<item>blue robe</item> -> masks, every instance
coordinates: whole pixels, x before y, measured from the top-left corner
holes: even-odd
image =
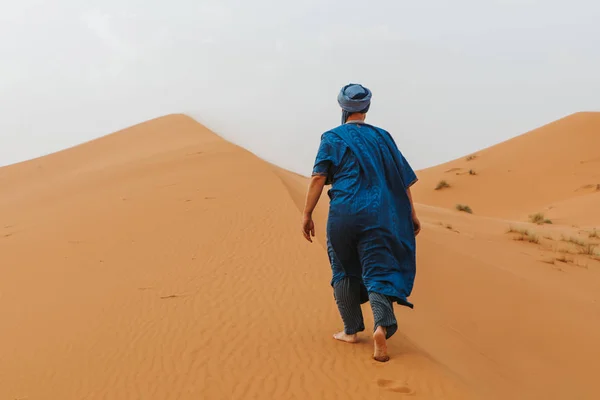
[[[363,284],[361,303],[368,301],[365,290],[384,294],[399,304],[413,308],[413,304],[407,300],[412,291],[416,269],[416,245],[410,200],[406,190],[417,181],[417,177],[389,133],[382,129],[365,123],[347,123],[326,132],[322,136],[312,175],[327,175],[326,184],[332,185],[328,193],[330,204],[327,226],[327,250],[332,269],[331,285],[346,277],[360,278]]]

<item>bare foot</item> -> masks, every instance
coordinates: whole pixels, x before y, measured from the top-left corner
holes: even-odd
[[[338,340],[349,343],[357,343],[358,339],[357,334],[348,335],[343,331],[333,335],[333,337],[337,340]]]
[[[373,335],[374,343],[374,354],[373,358],[377,361],[381,362],[385,362],[389,361],[390,357],[389,357],[387,352],[386,333],[386,328],[379,326]]]

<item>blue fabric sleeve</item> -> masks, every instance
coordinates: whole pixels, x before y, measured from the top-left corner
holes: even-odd
[[[321,137],[321,142],[317,154],[312,173],[313,176],[318,175],[327,176],[326,184],[329,185],[332,183],[335,172],[339,167],[343,156],[346,150],[346,145],[334,135],[325,133]]]
[[[403,181],[405,189],[407,189],[413,185],[418,179],[414,171],[402,153],[399,151],[400,156],[399,158],[401,163],[400,168]]]
[[[397,153],[399,164],[400,173],[405,189],[410,188],[418,179],[414,171],[402,153],[399,149],[394,139],[389,132],[384,130],[380,130],[381,133],[382,131],[389,140],[393,146]]]

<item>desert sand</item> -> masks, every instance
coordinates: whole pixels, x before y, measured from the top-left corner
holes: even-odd
[[[453,161],[419,171],[420,185],[415,187],[415,193],[420,202],[441,207],[452,208],[458,203],[467,203],[477,215],[500,217],[526,221],[529,214],[541,212],[557,218],[555,222],[600,225],[600,207],[594,207],[582,198],[593,199],[589,194],[600,194],[600,134],[600,113],[583,112],[571,115],[496,145]],[[432,191],[442,179],[454,189]],[[580,214],[580,203],[585,210],[585,215]]]
[[[600,182],[600,115],[577,114],[477,153],[473,160],[461,159],[419,172],[414,196],[424,229],[418,238],[418,271],[412,298],[415,310],[396,306],[400,332],[388,342],[391,360],[383,365],[371,359],[372,341],[367,330],[358,345],[337,342],[330,336],[342,327],[329,285],[330,269],[324,248],[328,198],[324,194],[316,212],[317,241],[310,245],[300,234],[300,215],[308,178],[278,168],[226,141],[184,115],[168,115],[69,149],[0,169],[0,399],[396,399],[600,399],[597,376],[600,365],[600,257],[592,245],[600,242],[593,228],[600,224],[600,198],[595,185]],[[529,214],[542,212],[553,224],[529,223]],[[454,209],[458,202],[471,206],[473,214]],[[373,326],[368,303],[364,305],[367,326]],[[437,191],[434,186],[444,178],[451,186]]]

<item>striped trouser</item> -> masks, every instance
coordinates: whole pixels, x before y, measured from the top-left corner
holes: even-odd
[[[361,282],[355,278],[346,277],[334,284],[334,295],[338,309],[344,324],[344,329],[346,334],[354,334],[365,330],[360,300],[360,288]],[[369,292],[368,294],[374,318],[374,331],[380,326],[387,328],[387,338],[391,337],[397,330],[397,322],[394,313],[392,301],[385,295],[374,292]]]

